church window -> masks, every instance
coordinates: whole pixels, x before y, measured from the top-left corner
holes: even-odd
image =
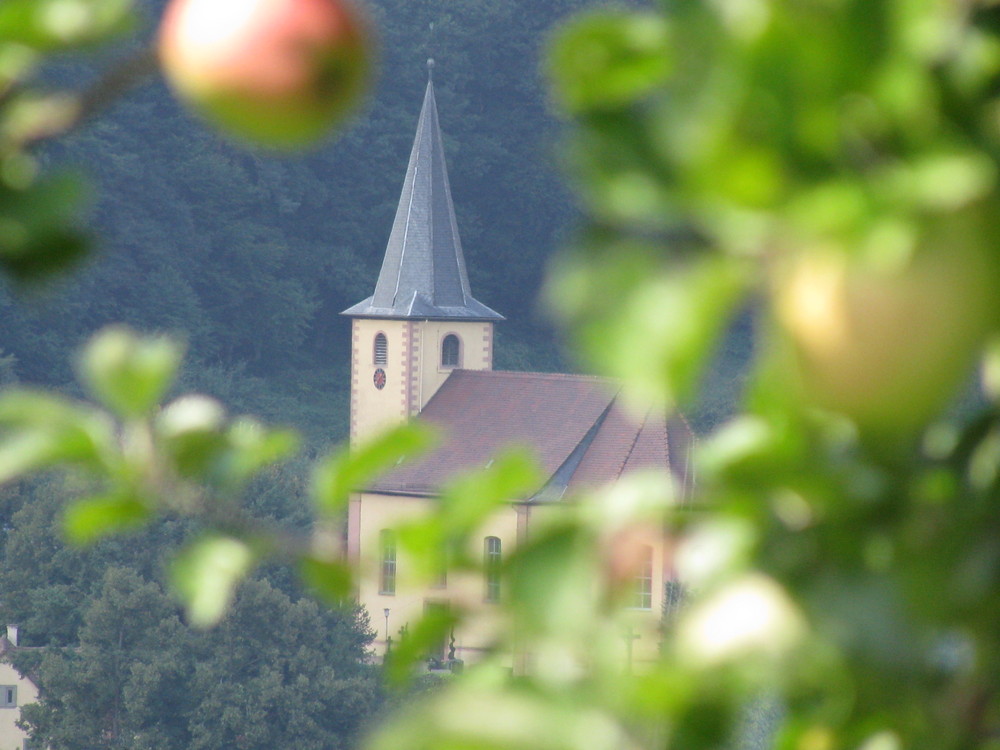
[[[631,606],[640,609],[652,609],[653,559],[653,551],[651,546],[643,546],[640,551],[639,562],[634,580]]]
[[[449,334],[443,339],[442,348],[441,363],[443,367],[458,367],[460,363],[460,342],[458,337],[453,334]]]
[[[497,537],[491,536],[485,538],[484,549],[485,600],[485,601],[494,603],[500,600],[501,549],[501,540]]]
[[[384,333],[379,333],[375,335],[374,344],[374,365],[387,365],[387,339]]]
[[[381,563],[380,578],[380,595],[394,595],[396,587],[396,543],[394,531],[385,529],[380,532]]]
[[[13,708],[17,707],[17,686],[0,686],[0,708]]]

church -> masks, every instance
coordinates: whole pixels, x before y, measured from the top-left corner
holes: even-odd
[[[430,72],[396,214],[373,295],[342,312],[352,323],[350,439],[354,446],[401,422],[414,419],[431,424],[441,439],[431,453],[400,465],[351,497],[347,526],[347,553],[361,573],[357,596],[378,632],[376,652],[385,653],[387,640],[429,608],[474,604],[477,614],[451,639],[454,658],[473,663],[490,647],[490,609],[505,596],[498,571],[505,555],[531,534],[532,520],[571,500],[579,491],[611,483],[631,471],[655,469],[671,472],[687,492],[693,483],[688,462],[694,435],[681,415],[635,414],[619,402],[619,386],[606,378],[571,374],[493,371],[494,326],[505,318],[472,296],[452,200],[429,60]],[[407,583],[407,561],[396,545],[393,526],[428,510],[449,477],[489,465],[492,458],[510,445],[527,446],[542,466],[544,481],[527,496],[516,498],[481,531],[482,576],[477,581],[443,572],[429,587]],[[645,628],[645,652],[654,653],[668,583],[672,580],[671,561],[663,543],[640,549],[631,605]]]

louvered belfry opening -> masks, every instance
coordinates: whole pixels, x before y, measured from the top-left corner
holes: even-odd
[[[387,353],[387,339],[384,333],[379,333],[375,336],[374,345],[374,365],[386,365],[388,360]]]

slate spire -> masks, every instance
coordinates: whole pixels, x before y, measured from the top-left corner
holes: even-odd
[[[380,273],[372,296],[341,313],[357,317],[424,318],[502,320],[503,316],[472,298],[452,201],[433,87],[433,60],[428,60],[428,82],[399,202]]]

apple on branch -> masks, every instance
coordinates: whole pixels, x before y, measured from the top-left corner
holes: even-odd
[[[350,112],[366,86],[371,44],[364,20],[349,0],[171,0],[164,13],[159,34],[159,55],[164,74],[177,95],[205,117],[229,133],[275,148],[298,148],[318,140]]]
[[[781,267],[773,293],[776,322],[793,344],[801,380],[809,397],[819,405],[846,414],[867,432],[883,435],[904,434],[919,428],[942,409],[968,376],[990,333],[998,328],[995,295],[998,271],[992,247],[981,238],[993,236],[973,210],[939,219],[926,230],[920,246],[909,261],[893,268],[873,268],[844,252],[803,252]]]

